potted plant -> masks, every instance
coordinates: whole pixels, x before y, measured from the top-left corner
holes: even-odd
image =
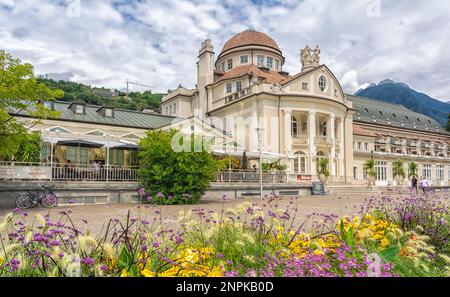
[[[417,175],[417,170],[418,166],[417,163],[413,162],[410,162],[408,165],[408,177],[415,176]]]
[[[326,158],[320,158],[318,161],[317,166],[318,164],[318,172],[319,180],[324,184],[326,184],[329,176],[328,165],[328,159]]]
[[[370,187],[375,184],[376,171],[375,166],[375,160],[373,159],[368,159],[363,165],[364,170],[366,170],[367,176],[366,180],[367,178],[368,186]]]
[[[402,185],[405,177],[405,172],[403,168],[403,161],[401,160],[394,160],[392,164],[392,171],[394,176],[395,182],[396,180],[397,185]]]

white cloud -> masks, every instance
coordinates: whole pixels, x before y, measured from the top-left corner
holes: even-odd
[[[194,87],[196,76],[196,59],[200,43],[206,38],[212,38],[217,55],[224,42],[234,34],[249,28],[269,33],[278,43],[286,57],[285,70],[295,74],[300,69],[299,52],[306,44],[321,46],[322,53],[321,62],[327,64],[340,80],[346,92],[352,92],[365,85],[388,78],[404,82],[416,89],[441,99],[450,99],[449,69],[450,61],[450,3],[435,0],[427,1],[413,1],[361,0],[345,1],[321,0],[288,1],[186,0],[144,1],[108,0],[96,1],[80,0],[80,17],[71,17],[67,12],[67,5],[77,0],[24,0],[20,1],[0,0],[0,47],[35,65],[37,73],[50,73],[85,83],[118,88],[124,88],[126,78],[155,86],[155,90],[165,91],[181,83],[189,87]],[[369,6],[380,2],[380,17],[371,17]]]

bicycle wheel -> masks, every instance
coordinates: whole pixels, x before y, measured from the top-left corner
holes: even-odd
[[[53,194],[49,193],[46,193],[42,199],[41,202],[42,205],[47,208],[51,208],[55,206],[57,203],[57,197]]]
[[[16,207],[20,208],[21,209],[25,209],[30,208],[33,203],[31,198],[30,198],[29,194],[25,193],[21,194],[16,197]]]

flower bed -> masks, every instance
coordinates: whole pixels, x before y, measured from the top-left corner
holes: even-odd
[[[179,213],[177,230],[171,229],[164,224],[162,206],[150,205],[140,208],[136,217],[129,213],[125,220],[112,219],[104,225],[104,232],[95,238],[87,232],[83,233],[72,222],[69,210],[60,212],[58,221],[51,221],[48,216],[38,215],[28,223],[27,213],[16,210],[6,217],[0,228],[1,233],[0,258],[0,276],[160,276],[283,276],[288,277],[311,276],[323,277],[402,276],[448,276],[450,272],[450,259],[448,253],[449,212],[446,194],[442,193],[432,197],[422,196],[395,197],[382,195],[368,199],[357,215],[340,217],[334,214],[311,214],[304,222],[297,222],[297,199],[292,198],[284,209],[278,209],[279,197],[266,197],[261,206],[244,203],[233,209],[225,209],[225,204],[220,212],[207,211],[200,207]]]

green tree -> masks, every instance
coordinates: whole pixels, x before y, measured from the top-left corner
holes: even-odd
[[[172,140],[178,135],[176,130],[168,131],[149,131],[146,136],[140,142],[141,151],[139,152],[141,181],[147,193],[151,195],[154,201],[159,204],[189,204],[196,203],[201,197],[209,186],[209,182],[213,179],[218,167],[217,161],[211,153],[198,148],[194,142],[194,137],[191,137],[192,141],[187,145],[188,149],[181,152],[176,152],[172,147],[173,143],[178,144]],[[188,137],[180,138],[180,142],[189,139]]]
[[[42,102],[51,100],[63,96],[62,90],[51,90],[46,85],[37,82],[32,64],[24,63],[4,51],[0,51],[0,159],[7,159],[16,154],[20,144],[29,137],[28,130],[35,125],[42,119],[47,117],[56,116],[56,113],[47,108]],[[30,118],[25,125],[17,120],[17,116],[22,114],[27,114]]]
[[[446,130],[449,131],[450,131],[450,114],[449,112],[447,119],[448,117],[448,121],[446,126]]]

